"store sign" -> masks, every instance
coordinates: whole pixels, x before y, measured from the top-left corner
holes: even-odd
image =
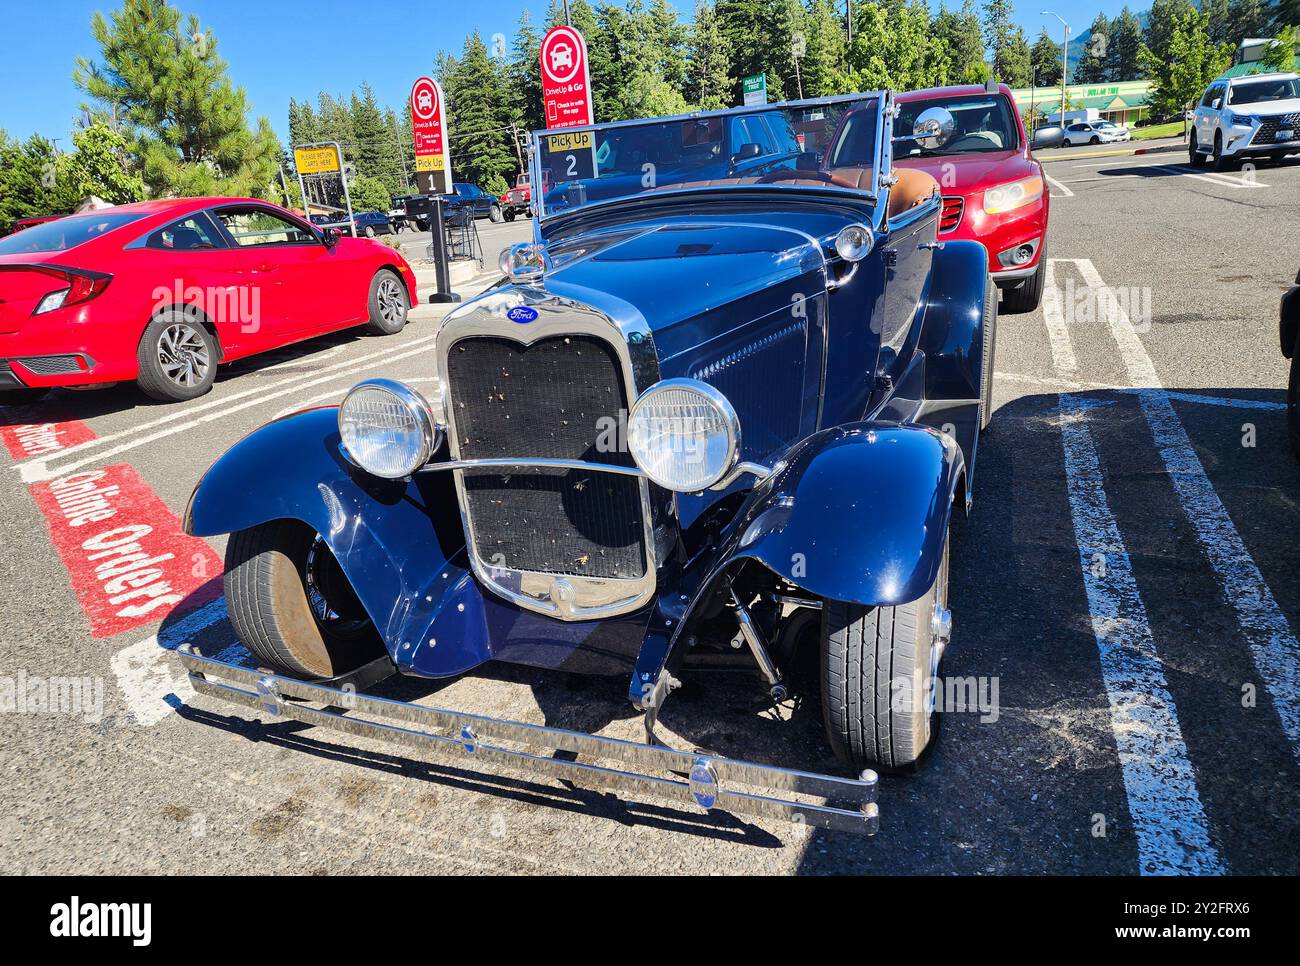
[[[742,81],[743,99],[744,106],[753,106],[768,104],[766,76],[764,73],[744,77]]]
[[[424,193],[448,194],[453,189],[449,156],[448,130],[445,120],[445,102],[440,84],[428,77],[420,77],[413,85],[410,98],[415,154],[415,168],[420,189]]]
[[[332,145],[327,146],[295,148],[294,154],[295,166],[298,172],[305,175],[339,172],[341,167],[338,149]]]
[[[563,25],[552,28],[544,37],[540,49],[541,72],[547,129],[588,126],[594,123],[594,115],[586,44],[581,34],[573,28]]]

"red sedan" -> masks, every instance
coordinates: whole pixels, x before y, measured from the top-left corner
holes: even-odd
[[[981,242],[988,252],[989,270],[1002,292],[1001,310],[1012,314],[1032,311],[1040,304],[1044,281],[1044,249],[1049,213],[1049,194],[1041,165],[1034,157],[1010,88],[1002,83],[994,91],[982,86],[959,86],[929,89],[899,94],[900,115],[895,122],[895,133],[910,133],[918,116],[929,108],[942,108],[951,114],[954,124],[949,140],[932,150],[900,143],[895,145],[895,166],[922,169],[940,183],[943,200],[938,239],[971,239]]]
[[[416,298],[414,272],[398,251],[378,243],[321,230],[274,204],[250,199],[200,198],[142,202],[61,218],[0,239],[0,403],[30,402],[52,387],[135,380],[150,398],[167,401],[189,400],[210,390],[218,364],[363,323],[375,334],[399,333]]]

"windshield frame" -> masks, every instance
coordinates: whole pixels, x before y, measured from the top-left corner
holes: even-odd
[[[814,98],[658,117],[535,131],[529,134],[529,173],[531,185],[542,185],[540,138],[560,131],[569,132],[588,132],[595,132],[641,125],[737,116],[775,110],[798,109],[875,100],[876,142],[873,164],[875,173],[870,190],[841,188],[829,184],[817,189],[779,188],[784,191],[813,190],[831,191],[878,204],[881,198],[882,181],[888,173],[889,159],[886,136],[893,132],[887,112],[895,104],[892,96],[884,89],[822,98]],[[534,225],[538,231],[542,222],[578,212],[586,212],[644,197],[643,192],[593,202],[578,208],[564,208],[548,215],[545,206],[544,191],[540,190],[534,193]],[[680,188],[666,187],[656,193],[656,198],[718,190],[713,188]],[[772,186],[736,186],[735,191],[754,187],[764,190]]]

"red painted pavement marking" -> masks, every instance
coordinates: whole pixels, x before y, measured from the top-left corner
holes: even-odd
[[[10,423],[0,426],[0,435],[11,456],[16,460],[56,453],[97,437],[89,425],[79,420],[70,419],[39,422]]]
[[[139,626],[158,622],[184,600],[188,609],[208,602],[220,595],[221,560],[204,540],[184,534],[179,519],[130,465],[119,465],[77,472],[31,486],[31,492],[50,529],[51,538],[69,572],[74,591],[90,623],[93,638],[111,637]]]

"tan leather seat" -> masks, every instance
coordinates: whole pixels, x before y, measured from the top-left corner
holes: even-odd
[[[887,212],[887,218],[895,218],[910,209],[923,203],[933,196],[939,193],[939,185],[935,178],[926,172],[917,169],[895,167],[892,172],[898,179],[890,190]]]

